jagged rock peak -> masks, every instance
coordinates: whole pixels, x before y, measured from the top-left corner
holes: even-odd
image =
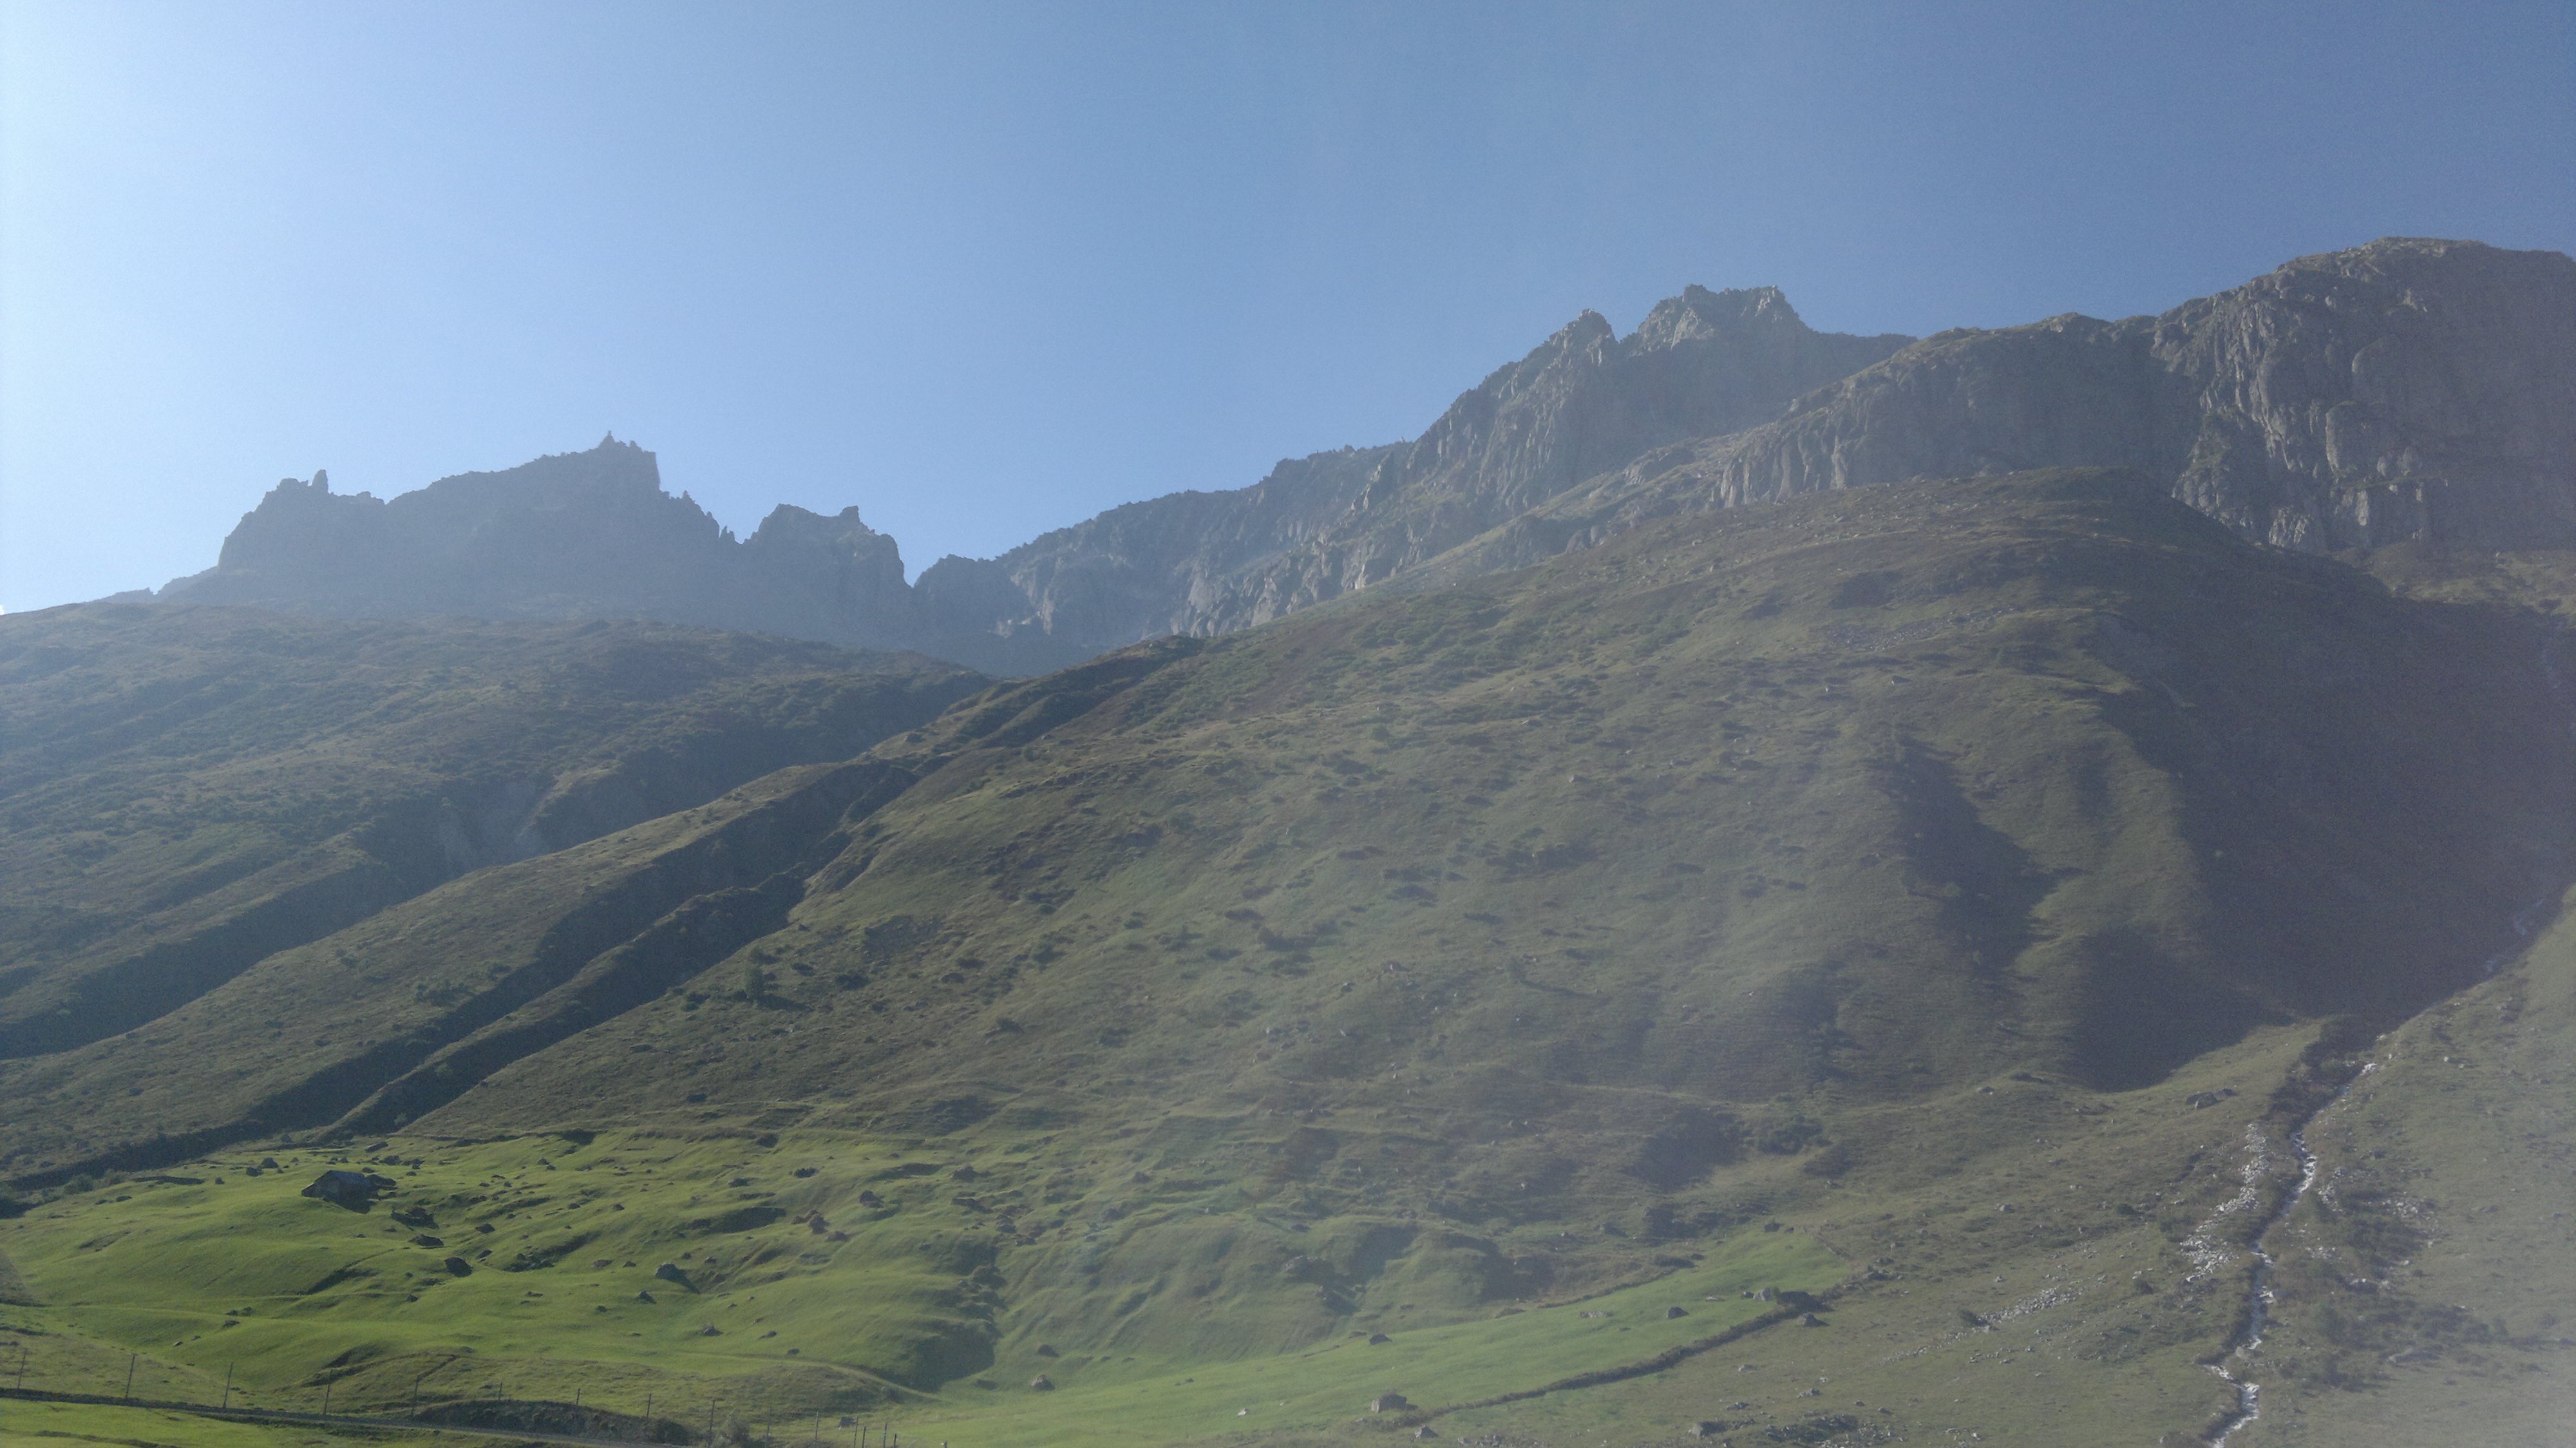
[[[1616,341],[1616,328],[1599,312],[1587,308],[1552,336],[1538,349],[1538,353],[1549,353]]]
[[[1677,509],[1771,501],[1818,489],[2063,466],[2134,468],[2247,537],[2302,551],[2369,549],[2409,540],[2480,549],[2576,546],[2576,262],[2564,254],[2437,239],[2389,238],[2338,252],[2299,257],[2239,287],[2147,316],[2108,322],[2071,313],[2010,329],[1944,331],[1797,402],[1785,417],[1730,437],[1710,436],[1683,455],[1651,455],[1615,486],[1589,494],[1541,532],[1584,541]]]
[[[1776,286],[1716,291],[1694,284],[1677,296],[1658,302],[1639,326],[1632,340],[1651,346],[1663,346],[1737,330],[1772,328],[1800,332],[1810,330],[1786,297]]]
[[[876,547],[881,539],[883,547],[893,549],[894,539],[867,526],[855,505],[846,506],[837,513],[826,515],[793,504],[777,504],[753,533],[750,541],[756,544],[795,542]]]

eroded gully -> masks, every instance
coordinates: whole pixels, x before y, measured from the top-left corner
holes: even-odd
[[[2275,1260],[2265,1245],[2274,1231],[2281,1226],[2313,1188],[2320,1174],[2320,1162],[2307,1140],[2309,1130],[2351,1090],[2379,1068],[2369,1062],[2306,1117],[2288,1136],[2300,1172],[2296,1184],[2274,1207],[2251,1241],[2254,1265],[2244,1323],[2220,1360],[2210,1365],[2210,1370],[2237,1391],[2238,1406],[2211,1429],[2204,1440],[2215,1448],[2223,1448],[2237,1431],[2260,1417],[2261,1384],[2248,1375],[2254,1366],[2253,1355],[2260,1347],[2270,1308],[2276,1299],[2270,1283]]]

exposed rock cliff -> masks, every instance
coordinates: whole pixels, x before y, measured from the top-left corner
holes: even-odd
[[[2306,552],[2374,547],[2414,539],[2485,549],[2576,545],[2576,261],[2557,253],[2508,251],[2468,242],[2389,239],[2344,252],[2301,258],[2245,286],[2150,317],[2109,322],[2071,315],[2013,329],[1940,333],[1792,407],[1791,415],[1731,437],[1711,437],[1655,454],[1550,505],[1451,566],[1473,569],[1526,561],[1662,514],[1914,477],[1989,474],[2060,464],[2131,466],[2169,484],[2180,499],[2251,537]]]
[[[1143,638],[1244,628],[1373,582],[1485,532],[1574,484],[1679,440],[1751,426],[1798,396],[1887,356],[1910,339],[1817,334],[1774,288],[1716,293],[1695,287],[1661,305],[1626,339],[1591,312],[1463,396],[1419,440],[1284,461],[1263,482],[1237,492],[1185,492],[1116,509],[990,560],[943,559],[908,588],[895,541],[864,526],[854,508],[830,518],[783,506],[739,543],[691,500],[663,493],[652,453],[611,438],[587,453],[551,456],[504,472],[459,475],[390,500],[330,492],[326,477],[281,482],[228,538],[218,568],[173,585],[174,597],[356,616],[438,613],[503,618],[629,616],[748,629],[864,647],[910,647],[1001,672],[1038,672]]]
[[[610,437],[588,452],[547,456],[510,470],[454,476],[390,500],[331,491],[326,474],[280,482],[227,538],[217,567],[163,591],[191,602],[255,605],[342,616],[458,615],[502,619],[633,617],[756,631],[862,646],[899,647],[910,642],[907,589],[895,540],[863,525],[854,507],[828,518],[789,505],[775,509],[750,539],[738,542],[688,496],[663,493],[654,454]]]
[[[2244,286],[2155,316],[2106,321],[2070,315],[2012,329],[1869,338],[1813,332],[1775,289],[1687,292],[1662,303],[1625,339],[1590,312],[1463,395],[1416,440],[1284,461],[1258,485],[1231,492],[1186,492],[1117,508],[988,560],[942,559],[908,587],[896,545],[847,509],[832,518],[783,506],[739,542],[687,497],[663,493],[651,453],[617,442],[501,472],[453,477],[389,501],[330,493],[325,478],[281,483],[228,539],[218,568],[172,586],[186,598],[350,615],[445,613],[504,618],[641,617],[931,653],[997,673],[1040,673],[1140,639],[1245,628],[1404,574],[1416,585],[1529,563],[1660,516],[1871,483],[2081,465],[2132,467],[2246,536],[2308,552],[2420,540],[2478,548],[2576,546],[2576,260],[2464,242],[2393,239],[2293,262]]]
[[[1808,328],[1776,288],[1713,292],[1694,286],[1655,307],[1633,335],[1620,339],[1605,318],[1588,311],[1518,362],[1494,372],[1412,442],[1285,461],[1263,483],[1236,493],[1187,493],[1125,507],[1040,538],[989,563],[942,562],[923,584],[943,589],[971,574],[1006,579],[1029,602],[1027,615],[1011,624],[1099,648],[1172,633],[1209,634],[1250,626],[1379,581],[1481,534],[1584,480],[1682,439],[1736,431],[1776,415],[1790,400],[1886,357],[1912,339],[1821,334]]]

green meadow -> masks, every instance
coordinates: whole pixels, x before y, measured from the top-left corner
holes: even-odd
[[[370,1415],[535,1399],[782,1440],[848,1416],[982,1444],[1181,1439],[1343,1425],[1387,1391],[1434,1411],[1644,1361],[1778,1311],[1762,1290],[1826,1293],[1849,1269],[1810,1233],[1753,1230],[1628,1285],[1566,1303],[1503,1303],[1470,1319],[1338,1335],[1297,1351],[1205,1359],[1120,1351],[1092,1341],[1013,1345],[1013,1380],[982,1372],[921,1392],[850,1364],[904,1361],[972,1320],[976,1271],[999,1280],[947,1162],[837,1135],[792,1133],[768,1146],[611,1132],[579,1143],[558,1136],[466,1144],[393,1137],[370,1156],[285,1149],[212,1158],[181,1171],[68,1194],[0,1227],[0,1241],[32,1305],[1,1309],[33,1355],[29,1387],[122,1395],[130,1362],[140,1397],[254,1406]],[[362,1213],[299,1194],[304,1183],[333,1168],[379,1172],[397,1185]],[[218,1443],[289,1430],[155,1415],[149,1441]],[[1328,1219],[1291,1235],[1323,1243],[1356,1228]],[[1279,1310],[1278,1292],[1249,1292],[1233,1309]],[[1181,1202],[1138,1228],[1166,1227],[1192,1209]],[[59,1407],[66,1421],[113,1410]]]

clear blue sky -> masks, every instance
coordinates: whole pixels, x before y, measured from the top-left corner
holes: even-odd
[[[0,604],[16,610],[158,583],[211,564],[222,535],[277,477],[328,467],[338,488],[387,493],[620,435],[660,452],[665,480],[746,532],[774,502],[859,507],[919,568],[946,551],[986,555],[1126,499],[1252,483],[1279,457],[1412,435],[1463,389],[1588,307],[1626,327],[1682,285],[1780,284],[1814,325],[1873,333],[2150,311],[2242,281],[2290,257],[2398,232],[2567,250],[2576,242],[2576,6],[2551,4],[1511,4],[853,5],[46,3],[0,0]]]

